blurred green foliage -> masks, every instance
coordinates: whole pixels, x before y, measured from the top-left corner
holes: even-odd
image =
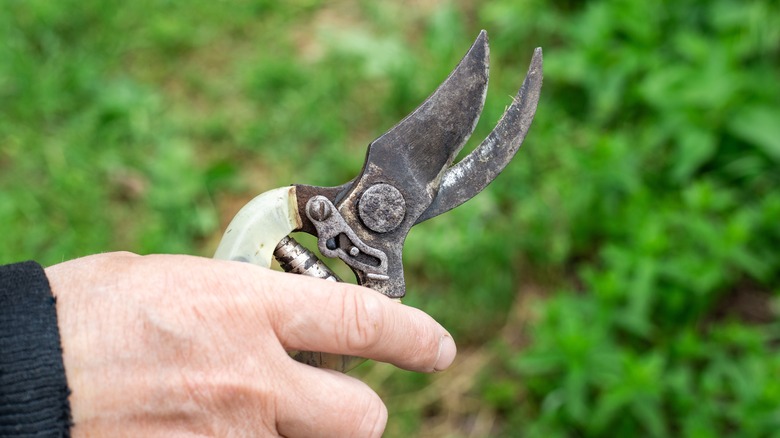
[[[32,258],[46,264],[106,250],[211,254],[226,222],[242,203],[261,191],[295,182],[332,185],[351,179],[361,166],[366,144],[409,112],[437,86],[483,27],[491,37],[491,85],[473,145],[489,133],[519,86],[534,46],[545,49],[545,84],[535,124],[517,158],[488,191],[450,213],[415,228],[406,243],[407,303],[423,308],[450,328],[460,345],[463,365],[448,372],[470,382],[453,396],[450,388],[430,396],[448,377],[420,375],[371,364],[357,372],[386,398],[391,415],[387,436],[780,436],[780,326],[778,322],[780,277],[780,5],[772,1],[591,1],[512,0],[403,3],[359,1],[332,3],[315,0],[226,2],[141,0],[135,2],[11,0],[0,3],[0,263]],[[520,321],[511,315],[521,305],[533,306]]]

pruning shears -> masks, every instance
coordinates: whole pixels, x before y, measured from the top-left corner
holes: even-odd
[[[259,195],[243,207],[228,226],[215,254],[215,258],[247,262],[266,267],[276,258],[285,271],[339,281],[336,275],[316,256],[288,235],[292,232],[304,232],[317,237],[317,247],[323,256],[340,259],[352,269],[359,284],[375,290],[393,299],[400,299],[406,294],[401,251],[406,237],[413,226],[455,208],[475,196],[494,180],[512,159],[524,140],[535,114],[543,79],[541,48],[535,48],[528,72],[520,89],[494,129],[480,145],[454,166],[453,161],[474,130],[484,105],[489,75],[489,51],[487,33],[483,30],[467,53],[440,86],[416,109],[388,131],[369,144],[364,164],[357,178],[336,187],[320,187],[300,184],[274,189]],[[293,358],[311,365],[346,371],[357,362],[351,358],[324,353],[292,352]]]

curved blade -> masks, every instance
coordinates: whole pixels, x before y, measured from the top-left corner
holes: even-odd
[[[438,194],[426,211],[415,222],[419,223],[455,208],[475,196],[494,180],[512,159],[523,142],[533,120],[538,102],[543,79],[542,48],[536,48],[527,75],[519,91],[497,125],[487,138],[473,151],[458,163],[447,170],[442,179]]]
[[[388,257],[388,280],[375,280],[356,269],[359,283],[379,291],[390,297],[401,297],[404,293],[402,246],[408,232],[422,212],[426,210],[436,196],[443,175],[474,129],[482,110],[486,94],[489,69],[487,34],[482,31],[468,52],[448,77],[423,103],[404,119],[370,144],[362,171],[346,193],[340,194],[334,202],[346,222],[366,245],[383,251]],[[405,206],[392,229],[378,231],[365,225],[359,209],[359,203],[367,189],[377,185],[388,186],[398,193]],[[374,209],[375,213],[397,214],[399,210],[391,208]]]
[[[462,148],[475,128],[482,111],[486,94],[489,70],[489,53],[486,31],[481,31],[473,45],[457,66],[439,87],[409,115],[369,145],[363,173],[358,179],[359,184],[365,178],[370,178],[374,166],[378,167],[386,181],[396,186],[407,186],[415,192],[427,187],[430,197],[435,196],[440,178]],[[418,213],[427,208],[427,203]]]

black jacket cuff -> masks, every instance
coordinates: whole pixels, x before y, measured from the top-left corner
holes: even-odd
[[[71,422],[68,398],[69,393],[63,362],[55,303],[48,281],[41,266],[34,262],[29,261],[0,267],[0,436],[5,437],[41,436],[68,437]]]

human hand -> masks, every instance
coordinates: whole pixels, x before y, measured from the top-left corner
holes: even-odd
[[[455,346],[449,334],[424,312],[398,303],[366,288],[276,272],[243,263],[184,256],[139,256],[128,253],[110,253],[73,260],[45,269],[57,302],[57,312],[74,424],[72,436],[306,436],[381,436],[388,414],[380,398],[367,385],[352,377],[295,362],[285,351],[304,350],[354,355],[386,362],[411,370],[427,372],[446,369],[455,358]]]

